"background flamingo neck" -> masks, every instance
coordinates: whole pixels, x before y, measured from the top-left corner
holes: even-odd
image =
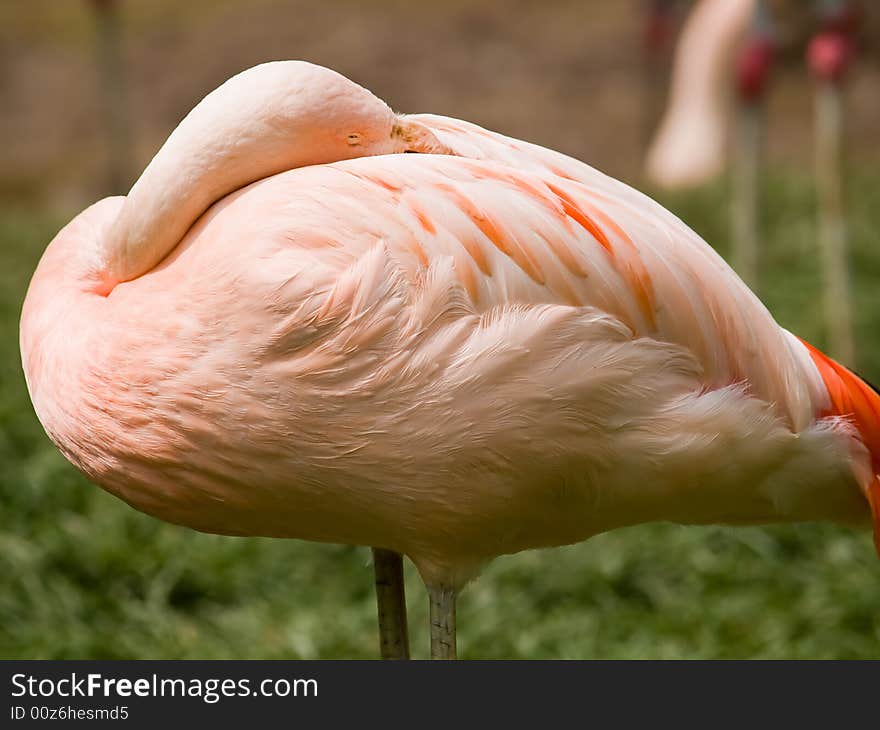
[[[676,59],[676,73],[672,83],[672,95],[677,99],[693,100],[698,99],[711,106],[723,106],[728,86],[727,80],[731,72],[733,54],[745,35],[755,6],[755,0],[712,0],[701,4],[683,32]]]
[[[685,187],[697,184],[718,174],[723,166],[726,152],[726,106],[731,85],[732,63],[736,48],[745,36],[756,0],[700,0],[683,29],[676,52],[667,108],[649,150],[646,162],[649,176],[662,185],[670,187]]]

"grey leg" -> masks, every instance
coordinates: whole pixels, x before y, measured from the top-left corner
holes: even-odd
[[[402,556],[395,552],[379,548],[372,548],[373,555],[380,641],[380,651],[382,659],[391,659],[396,660],[409,659],[409,645]]]
[[[431,658],[449,660],[457,658],[455,621],[456,617],[456,592],[451,588],[444,586],[428,586],[430,605]]]

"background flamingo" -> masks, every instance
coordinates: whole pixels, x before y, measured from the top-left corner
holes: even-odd
[[[734,267],[747,283],[757,287],[760,238],[761,169],[766,88],[771,59],[776,48],[801,49],[809,32],[815,32],[807,53],[810,71],[816,82],[814,137],[819,211],[818,242],[823,264],[825,321],[831,354],[847,362],[855,361],[855,351],[844,217],[842,154],[843,129],[842,84],[845,70],[853,54],[861,14],[857,3],[846,0],[818,0],[814,4],[764,0],[701,0],[688,19],[677,53],[669,106],[646,158],[647,176],[662,187],[679,188],[702,184],[721,173],[727,156],[726,129],[731,126],[731,231]],[[727,89],[735,89],[732,122],[727,124]]]
[[[695,5],[684,26],[677,49],[667,108],[646,156],[646,171],[650,180],[662,188],[679,189],[702,184],[719,176],[730,157],[731,177],[730,214],[733,266],[749,287],[756,288],[758,277],[760,190],[766,87],[776,39],[767,4],[759,0],[703,0]]]
[[[752,5],[749,28],[742,48],[738,50],[735,71],[735,105],[731,162],[731,218],[732,264],[744,281],[754,289],[758,286],[758,266],[760,242],[760,205],[762,182],[761,168],[763,159],[765,102],[766,89],[776,43],[775,32],[766,3],[756,0]]]
[[[21,355],[34,406],[47,432],[65,455],[90,478],[142,511],[198,530],[364,544],[413,559],[430,593],[432,657],[455,657],[455,595],[486,562],[503,553],[578,541],[615,527],[651,521],[746,523],[821,519],[860,524],[880,505],[880,398],[865,382],[786,332],[716,254],[686,226],[643,195],[571,158],[457,120],[429,115],[399,116],[364,89],[329,70],[299,62],[277,62],[243,72],[206,97],[177,128],[126,197],[103,199],[76,218],[51,242],[32,280],[21,318]],[[405,655],[401,585],[377,565],[384,654]]]
[[[820,28],[808,46],[807,60],[816,85],[815,94],[816,154],[815,165],[819,207],[819,243],[823,262],[825,319],[829,337],[830,351],[843,360],[853,362],[856,357],[845,219],[843,153],[844,136],[842,86],[844,75],[854,51],[854,38],[857,26],[857,11],[853,4],[844,0],[826,0],[820,4]]]
[[[755,0],[700,0],[688,15],[675,48],[672,75],[666,109],[648,150],[645,163],[648,179],[661,187],[675,189],[701,184],[719,175],[724,168],[727,149],[727,111],[734,57],[751,22]]]

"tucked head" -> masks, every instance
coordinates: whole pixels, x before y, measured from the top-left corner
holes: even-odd
[[[171,252],[197,218],[218,200],[244,185],[294,168],[335,162],[353,158],[407,152],[448,153],[429,130],[395,113],[374,94],[336,72],[304,61],[277,61],[256,66],[233,77],[205,97],[180,123],[131,189],[119,216],[113,223],[96,256],[94,268],[95,291],[106,295],[115,285],[146,273]]]
[[[275,61],[256,66],[237,75],[206,98],[204,104],[216,94],[262,111],[261,120],[268,128],[252,130],[271,138],[276,133],[295,144],[303,157],[326,162],[358,157],[406,152],[448,152],[430,132],[420,125],[394,113],[387,104],[368,90],[333,70],[303,61]]]
[[[321,157],[328,161],[396,152],[392,136],[397,117],[387,104],[363,87],[332,70],[303,61],[279,61],[263,64],[247,70],[230,79],[224,86],[237,86],[246,99],[267,94],[270,103],[261,108],[269,115],[263,120],[278,127],[265,133],[278,132],[295,142],[303,155]]]

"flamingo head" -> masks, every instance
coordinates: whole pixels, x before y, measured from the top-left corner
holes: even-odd
[[[277,73],[282,75],[283,92],[273,103],[276,129],[288,139],[295,140],[300,151],[317,162],[327,162],[369,156],[409,152],[432,153],[450,153],[431,132],[420,124],[392,111],[386,103],[353,81],[330,69],[302,61],[283,61],[251,69],[243,74],[254,77],[247,80],[251,88],[263,73],[274,86],[279,79],[270,78]]]
[[[303,61],[275,61],[256,66],[237,74],[205,97],[177,127],[132,188],[118,217],[108,230],[95,254],[92,276],[96,292],[106,295],[117,283],[131,280],[148,271],[173,249],[196,219],[216,201],[244,185],[294,168],[338,162],[354,158],[408,152],[438,153],[449,152],[428,129],[396,113],[376,95],[335,71]]]

